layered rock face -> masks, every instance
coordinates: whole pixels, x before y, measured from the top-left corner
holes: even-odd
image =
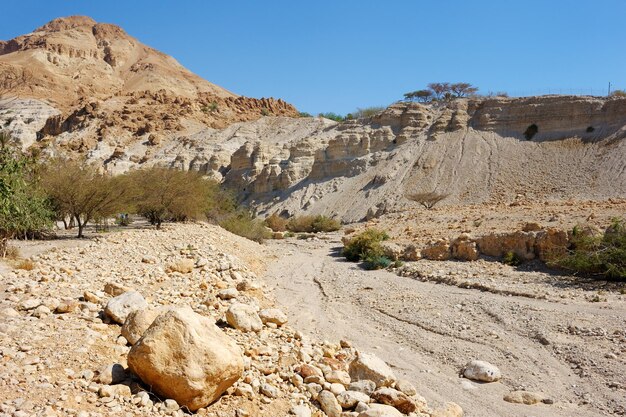
[[[304,212],[339,216],[346,221],[356,221],[407,207],[406,193],[435,192],[449,195],[445,201],[449,203],[476,203],[488,201],[511,201],[520,194],[546,199],[623,197],[626,192],[626,141],[626,100],[614,98],[548,96],[544,97],[458,100],[444,105],[424,105],[413,103],[397,103],[370,119],[346,122],[312,132],[308,137],[293,138],[288,145],[273,146],[269,140],[250,141],[233,153],[225,181],[245,194],[246,200],[268,212],[281,211],[289,214]]]
[[[500,136],[513,137],[535,141],[554,140],[576,137],[586,140],[596,140],[609,136],[624,127],[624,118],[626,114],[626,100],[607,100],[603,98],[572,96],[565,99],[561,96],[548,96],[539,98],[534,97],[515,99],[515,100],[500,98],[481,101],[470,101],[468,111],[472,115],[468,125],[476,130],[497,132]],[[532,134],[533,130],[532,125],[536,126],[536,133]]]

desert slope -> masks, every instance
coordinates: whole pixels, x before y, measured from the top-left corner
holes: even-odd
[[[143,44],[116,25],[97,22],[86,16],[72,16],[54,20],[30,33],[0,43],[0,74],[24,75],[27,81],[8,93],[4,101],[0,101],[0,116],[3,126],[14,132],[23,147],[56,145],[61,144],[59,152],[85,153],[95,148],[100,141],[121,149],[139,142],[169,140],[205,127],[223,128],[235,122],[254,120],[264,115],[296,116],[298,111],[285,101],[268,98],[256,99],[239,96],[205,80],[186,69],[173,58]],[[44,108],[46,117],[32,117],[33,109]]]
[[[510,202],[517,198],[551,199],[601,199],[626,196],[626,100],[588,97],[549,96],[517,99],[469,99],[438,106],[399,102],[371,119],[345,122],[316,132],[312,136],[284,145],[271,146],[267,141],[249,142],[233,154],[226,182],[246,192],[246,200],[268,211],[323,213],[340,217],[345,221],[355,221],[405,207],[410,203],[403,196],[412,192],[436,192],[450,195],[445,203]],[[534,124],[539,132],[528,138],[526,130]]]

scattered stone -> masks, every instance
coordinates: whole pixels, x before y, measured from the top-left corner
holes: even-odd
[[[83,299],[88,302],[92,303],[97,304],[101,302],[101,298],[97,295],[89,291],[84,291],[83,295]],[[111,287],[110,291],[114,293],[116,293],[118,289],[112,289]],[[121,295],[123,292],[120,293],[115,295]],[[109,284],[112,285],[114,284]]]
[[[363,393],[369,396],[375,391],[376,387],[376,383],[374,381],[363,379],[365,380],[361,380],[353,382],[348,386],[348,391],[355,391]]]
[[[167,265],[166,271],[171,272],[177,272],[185,274],[190,273],[194,270],[195,263],[192,259],[184,258],[185,259],[180,259],[174,262]]]
[[[311,411],[308,406],[302,405],[296,405],[291,408],[290,413],[296,416],[297,417],[311,417]]]
[[[104,385],[100,387],[98,393],[100,397],[131,397],[131,390],[129,386],[121,384],[116,385]]]
[[[160,309],[144,308],[145,309],[136,310],[129,313],[121,329],[121,333],[128,341],[132,346],[139,340],[154,321],[164,310]]]
[[[78,302],[74,300],[62,300],[56,307],[54,311],[57,314],[64,314],[74,312],[78,306]]]
[[[463,371],[463,376],[471,380],[477,381],[488,382],[493,382],[498,381],[501,377],[501,373],[499,369],[495,366],[485,361],[475,360],[471,360],[465,367]]]
[[[124,367],[120,364],[117,363],[104,366],[96,372],[95,381],[101,384],[107,385],[118,384],[125,380],[127,376]]]
[[[332,392],[326,390],[322,390],[318,395],[317,400],[320,404],[321,408],[328,417],[340,417],[342,411],[342,407],[339,404],[335,396]]]
[[[32,310],[42,305],[42,301],[39,299],[34,298],[30,298],[30,299],[25,300],[20,303],[17,308],[20,310],[25,311]]]
[[[240,378],[244,370],[243,357],[239,347],[210,320],[194,312],[188,307],[171,310],[159,316],[141,338],[131,349],[128,356],[128,364],[131,371],[137,375],[159,395],[176,400],[179,405],[187,407],[191,411],[195,411],[210,404],[214,401]]]
[[[109,300],[105,308],[105,314],[115,322],[119,324],[123,324],[131,312],[148,308],[148,305],[143,296],[138,291],[128,291]]]
[[[226,313],[226,319],[229,325],[236,329],[244,332],[259,331],[262,329],[263,325],[260,318],[253,307],[249,305],[240,303],[237,303],[230,306]]]
[[[356,359],[351,362],[349,366],[349,373],[353,380],[359,380],[365,379],[373,381],[376,385],[376,387],[389,386],[393,385],[397,379],[390,367],[382,360],[376,356],[372,354],[361,353],[359,352]]]
[[[225,289],[218,292],[217,297],[223,300],[228,300],[232,299],[237,298],[237,297],[239,293],[237,289],[235,288],[227,288],[229,289]]]
[[[278,390],[275,386],[265,383],[260,386],[260,392],[264,395],[270,398],[277,398],[279,394]]]
[[[259,316],[261,320],[264,324],[271,323],[281,326],[287,323],[288,319],[285,313],[278,309],[275,308],[271,309],[264,309],[259,312]]]
[[[299,371],[298,371],[301,376],[306,379],[308,377],[312,376],[316,376],[323,377],[323,373],[322,370],[312,365],[306,364],[304,364],[299,367]]]
[[[360,402],[367,404],[371,401],[368,395],[364,393],[356,391],[352,391],[348,390],[341,393],[337,396],[337,400],[341,407],[345,409],[349,409],[353,408]]]
[[[531,405],[539,403],[543,401],[544,396],[540,394],[526,391],[518,390],[520,391],[513,391],[503,397],[504,401],[512,403],[516,403],[520,404]]]
[[[392,406],[405,414],[411,413],[417,410],[417,404],[407,395],[395,389],[385,387],[387,388],[382,388],[372,393],[371,398],[379,403]]]
[[[142,258],[142,263],[151,264],[156,264],[158,261],[158,259],[154,256],[147,255]]]
[[[462,408],[458,405],[452,402],[446,402],[443,407],[435,409],[431,414],[431,417],[463,417],[463,412]]]
[[[409,381],[402,379],[398,379],[398,381],[396,381],[395,388],[405,394],[409,396],[413,396],[417,394],[417,390],[416,389]]]
[[[114,297],[124,294],[123,293],[131,291],[131,289],[127,287],[117,283],[111,282],[105,283],[104,292]],[[91,301],[92,302],[100,302],[98,301]],[[91,300],[87,300],[86,298],[86,302]]]
[[[402,413],[395,408],[391,406],[380,404],[371,404],[369,408],[359,414],[358,413],[358,417],[406,417]]]
[[[343,385],[349,385],[351,381],[351,378],[349,373],[345,371],[337,370],[333,370],[333,371],[326,373],[325,376],[326,381],[333,383],[339,383]]]
[[[1,310],[0,311],[0,316],[9,317],[20,317],[20,315],[18,311],[12,308],[8,307]]]

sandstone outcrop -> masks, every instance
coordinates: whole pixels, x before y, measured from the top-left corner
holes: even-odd
[[[243,370],[243,356],[238,346],[208,319],[195,313],[189,308],[178,308],[159,316],[138,342],[133,346],[128,355],[128,362],[130,370],[137,375],[158,394],[175,400],[178,404],[187,407],[190,411],[195,411],[210,404],[241,377]]]

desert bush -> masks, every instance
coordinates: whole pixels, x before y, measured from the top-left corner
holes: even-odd
[[[321,215],[314,216],[312,215],[306,215],[304,216],[297,216],[290,218],[286,226],[287,230],[294,232],[314,233],[323,232],[332,232],[340,229],[341,225],[337,220]]]
[[[254,216],[247,210],[241,208],[238,212],[220,221],[219,225],[230,232],[254,241],[261,243],[266,239],[270,238],[271,234],[262,220],[254,218]]]
[[[15,267],[16,269],[27,270],[25,271],[30,271],[34,269],[35,265],[32,260],[28,259],[24,259],[20,261],[19,261]]]
[[[207,105],[203,105],[201,108],[201,112],[202,111],[205,113],[211,113],[216,112],[219,108],[217,102],[213,101]]]
[[[342,254],[348,261],[355,262],[362,261],[374,264],[382,264],[382,258],[385,258],[383,249],[380,243],[389,238],[388,234],[386,232],[375,229],[366,229],[366,230],[358,234],[345,242]]]
[[[551,266],[555,266],[569,271],[573,273],[579,273],[611,279],[626,280],[626,227],[624,219],[614,219],[613,223],[606,230],[603,234],[597,235],[585,232],[580,228],[573,228],[571,239],[571,245],[567,254],[551,262]]]
[[[83,237],[84,227],[92,220],[107,218],[124,209],[129,192],[124,177],[115,177],[100,172],[97,166],[81,161],[75,161],[58,158],[47,161],[42,168],[41,176],[42,180],[42,186],[56,211],[57,218],[68,215],[75,219],[78,230],[78,238]]]
[[[307,112],[299,112],[299,117],[305,118],[306,117],[313,117],[312,114],[311,114]]]
[[[287,226],[288,220],[282,217],[275,213],[265,218],[265,225],[271,229],[275,232],[283,232],[287,230]]]
[[[470,84],[463,82],[455,83],[450,85],[450,89],[453,94],[457,97],[464,97],[471,96],[477,93],[478,89]]]
[[[32,234],[49,229],[52,225],[52,214],[44,194],[39,186],[38,173],[34,161],[12,146],[8,134],[0,132],[0,258],[7,255],[8,240],[18,235]]]
[[[449,196],[449,194],[438,193],[434,191],[433,192],[419,193],[415,193],[406,195],[406,198],[412,201],[414,201],[420,204],[427,209],[431,209],[437,204]]]
[[[368,118],[377,114],[385,110],[385,107],[379,106],[370,106],[372,107],[361,108],[357,108],[357,110],[350,114],[352,118],[357,119],[364,118]]]
[[[626,90],[617,89],[617,90],[612,91],[610,95],[612,97],[626,97]]]
[[[517,266],[521,264],[522,260],[515,252],[509,251],[509,252],[505,253],[502,259],[502,263],[513,266]]]
[[[414,92],[405,93],[404,96],[405,100],[411,101],[415,101],[416,100],[419,102],[428,102],[432,100],[434,94],[432,90],[426,89],[421,89],[423,90],[412,91]]]
[[[377,255],[375,256],[369,256],[365,258],[363,264],[363,268],[367,270],[374,270],[383,269],[389,267],[393,262],[385,256]]]
[[[337,122],[341,122],[345,121],[345,117],[333,112],[328,112],[324,113],[319,113],[318,116],[321,117],[332,120]]]
[[[153,225],[159,229],[162,223],[166,221],[179,221],[196,220],[207,217],[207,213],[211,208],[211,204],[219,204],[214,201],[216,197],[217,184],[204,178],[197,172],[183,171],[159,167],[151,167],[130,172],[125,179],[125,185],[132,197],[134,211],[143,216]]]

